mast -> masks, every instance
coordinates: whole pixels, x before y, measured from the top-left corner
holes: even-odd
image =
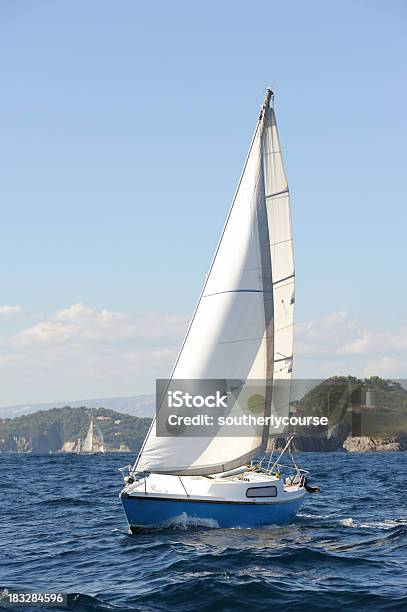
[[[92,412],[91,417],[90,428],[89,428],[91,444],[90,448],[90,452],[93,453],[93,445],[94,429],[93,414]]]
[[[258,121],[260,122],[263,117],[266,110],[270,105],[270,101],[272,102],[272,106],[274,106],[274,94],[271,88],[267,88],[266,93],[266,95],[263,103],[260,109],[260,112]]]

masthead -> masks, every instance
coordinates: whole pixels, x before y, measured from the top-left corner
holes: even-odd
[[[267,88],[267,90],[265,98],[260,110],[259,120],[261,120],[263,116],[265,111],[268,107],[270,103],[270,101],[274,102],[274,94],[271,88]]]

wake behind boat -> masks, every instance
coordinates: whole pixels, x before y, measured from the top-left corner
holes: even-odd
[[[266,417],[288,415],[293,361],[294,267],[289,191],[283,163],[273,105],[273,92],[268,88],[234,199],[201,295],[166,389],[175,389],[179,381],[227,381],[228,397],[234,397],[227,414],[237,417],[248,414]],[[130,466],[120,496],[131,531],[164,525],[186,516],[197,522],[209,520],[222,527],[249,527],[266,524],[283,524],[293,521],[307,491],[306,472],[297,465],[290,451],[291,436],[276,451],[276,441],[284,435],[283,430],[270,430],[269,419],[233,434],[223,426],[197,437],[163,429],[160,417],[165,410],[164,402],[160,398],[155,418],[134,466]],[[283,454],[289,454],[291,465],[282,465]]]

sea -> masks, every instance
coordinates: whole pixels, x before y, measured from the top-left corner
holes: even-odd
[[[297,453],[301,466],[311,471],[313,483],[321,487],[321,494],[308,494],[299,515],[291,525],[280,527],[272,525],[254,529],[219,529],[212,523],[197,524],[186,516],[169,528],[131,535],[118,497],[122,484],[119,468],[133,461],[133,456],[121,453],[98,455],[57,454],[53,455],[0,454],[0,590],[67,594],[66,608],[48,607],[44,604],[3,606],[2,610],[40,611],[63,609],[83,611],[237,611],[278,610],[325,611],[329,610],[380,611],[407,610],[407,453],[389,452],[356,454],[336,453]]]

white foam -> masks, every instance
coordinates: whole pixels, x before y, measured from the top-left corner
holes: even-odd
[[[347,527],[352,527],[380,529],[389,529],[400,526],[407,525],[407,519],[386,519],[383,521],[379,521],[363,522],[357,523],[350,517],[339,520],[340,524]]]
[[[407,519],[386,519],[383,521],[374,521],[370,522],[360,523],[360,527],[366,528],[389,529],[400,526],[407,525]]]
[[[347,518],[339,520],[339,523],[347,527],[357,527],[357,525],[350,516]]]
[[[298,515],[297,516],[301,518],[320,519],[332,518],[333,514],[324,514],[320,515],[316,514],[298,513]]]
[[[182,512],[181,514],[172,518],[165,522],[165,526],[172,527],[176,527],[187,528],[193,526],[202,526],[212,528],[219,528],[219,525],[217,521],[213,519],[190,516],[185,512]]]

